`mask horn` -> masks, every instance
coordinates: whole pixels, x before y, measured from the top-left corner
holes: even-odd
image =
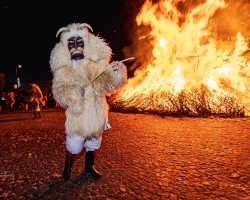
[[[79,28],[83,28],[82,29],[86,27],[90,29],[92,33],[93,31],[92,27],[88,24],[87,23],[83,23],[79,25]]]
[[[69,31],[69,29],[65,27],[63,27],[59,29],[56,34],[56,39],[61,32]]]

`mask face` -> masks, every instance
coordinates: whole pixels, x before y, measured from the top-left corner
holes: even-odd
[[[80,36],[74,37],[76,36],[69,38],[68,41],[68,48],[71,55],[71,59],[75,60],[77,60],[75,61],[80,60],[84,58],[83,52],[84,48],[84,43],[81,37]]]

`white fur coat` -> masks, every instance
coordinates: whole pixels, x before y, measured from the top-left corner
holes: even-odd
[[[103,130],[108,113],[108,106],[106,102],[105,94],[114,92],[126,83],[127,79],[126,67],[125,66],[117,71],[113,71],[112,68],[108,69],[99,77],[89,85],[88,84],[94,77],[104,70],[109,63],[111,52],[110,47],[100,38],[91,34],[85,29],[78,30],[77,24],[68,25],[69,31],[61,34],[61,41],[57,44],[55,46],[51,53],[50,64],[53,75],[52,93],[55,99],[65,110],[66,115],[65,130],[67,135],[77,135],[89,137],[94,137],[99,135]],[[82,36],[84,43],[84,59],[78,61],[72,60],[67,45],[67,39],[73,36]]]

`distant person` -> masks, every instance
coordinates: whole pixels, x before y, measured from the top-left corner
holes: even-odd
[[[8,106],[10,111],[14,111],[15,109],[15,96],[14,92],[9,92],[7,96],[8,96]]]
[[[24,106],[24,111],[27,112],[27,106],[29,103],[31,107],[32,105],[31,109],[35,116],[36,116],[37,113],[40,117],[40,111],[35,111],[36,110],[41,110],[40,105],[41,101],[43,97],[41,90],[38,85],[29,83],[25,84],[22,84],[21,91],[23,97],[22,98],[22,102]],[[39,102],[39,109],[38,106],[35,104],[38,104]],[[39,112],[39,115],[38,113]]]
[[[49,92],[47,96],[47,107],[55,107],[56,104],[54,99],[53,96],[52,92]]]
[[[28,103],[24,103],[23,105],[23,109],[25,113],[27,113],[29,108],[29,104]]]
[[[6,100],[4,92],[1,92],[0,95],[0,107],[1,107],[0,111],[3,112],[5,111],[6,105]]]
[[[47,95],[44,91],[43,93],[43,97],[41,101],[42,105],[42,106],[45,110],[47,107],[47,101],[48,103]]]
[[[2,107],[5,102],[5,100],[3,92],[0,92],[0,106]]]
[[[39,118],[37,117],[41,118],[41,113],[40,115],[41,110],[40,105],[40,101],[37,99],[36,99],[32,102],[31,103],[31,110],[33,113],[35,117],[35,118]]]

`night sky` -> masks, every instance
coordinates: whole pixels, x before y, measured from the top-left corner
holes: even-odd
[[[6,73],[6,84],[15,82],[16,65],[21,64],[23,69],[19,72],[22,78],[22,82],[32,82],[38,80],[43,80],[52,79],[52,75],[50,71],[49,62],[50,53],[55,44],[60,40],[55,36],[58,29],[74,22],[83,23],[87,23],[91,25],[94,31],[93,33],[103,38],[108,42],[114,53],[112,60],[118,60],[124,58],[122,49],[131,42],[128,35],[134,34],[130,32],[135,24],[135,18],[139,11],[144,0],[116,0],[94,1],[96,0],[87,1],[83,0],[79,1],[50,1],[50,3],[43,1],[22,1],[0,0],[0,19],[2,40],[1,41],[0,73]]]
[[[89,0],[65,1],[54,0],[49,2],[45,1],[36,1],[26,0],[22,1],[14,0],[0,0],[0,23],[1,29],[0,68],[0,73],[6,73],[6,85],[12,83],[16,83],[16,68],[20,63],[23,67],[19,72],[22,82],[34,82],[37,80],[45,80],[52,79],[49,63],[50,54],[55,44],[59,42],[59,38],[56,38],[56,32],[62,27],[64,27],[71,23],[87,23],[91,25],[94,31],[93,34],[98,35],[106,40],[109,44],[113,51],[113,56],[111,61],[125,59],[124,48],[132,46],[133,42],[138,34],[135,19],[139,12],[141,7],[146,0]],[[250,38],[249,31],[250,24],[249,23],[249,0],[241,0],[237,1],[231,0],[226,0],[229,4],[228,9],[217,13],[212,25],[218,29],[216,36],[222,36],[227,39],[231,36],[235,36],[239,30],[245,38]],[[204,0],[190,0],[186,1],[181,1],[176,5],[184,14],[190,6],[206,1]],[[133,53],[137,58],[138,63],[139,57]],[[159,0],[151,0],[156,3]],[[130,63],[125,63],[128,67]],[[144,58],[147,51],[143,54]]]

